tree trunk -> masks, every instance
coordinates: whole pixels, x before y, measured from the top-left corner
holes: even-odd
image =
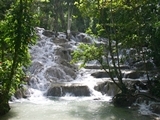
[[[4,93],[3,94],[0,90],[0,116],[1,116],[9,112],[10,108],[8,101],[8,95]]]

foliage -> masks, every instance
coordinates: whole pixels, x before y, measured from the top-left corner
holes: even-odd
[[[36,37],[34,29],[34,26],[36,22],[35,16],[33,14],[30,8],[32,7],[32,1],[30,0],[17,0],[11,7],[7,12],[5,19],[0,21],[1,28],[0,29],[0,80],[0,88],[1,98],[3,98],[3,100],[0,105],[2,108],[0,112],[1,115],[3,111],[3,105],[6,105],[12,93],[14,93],[21,83],[24,76],[23,70],[22,68],[26,66],[30,63],[30,57],[28,49],[29,45],[33,45],[35,42]]]
[[[0,20],[4,19],[6,13],[6,9],[7,11],[9,9],[11,5],[15,0],[6,0],[8,1],[4,0],[1,0],[0,3],[0,11],[1,9],[0,14]]]
[[[102,45],[101,47],[97,47],[94,45],[90,45],[81,43],[78,47],[78,49],[74,52],[72,54],[73,58],[72,63],[74,63],[78,61],[82,61],[82,63],[80,67],[84,67],[87,62],[94,60],[98,60],[100,63],[102,60],[102,56],[104,55],[104,51]]]
[[[119,51],[123,48],[136,48],[140,55],[139,56],[140,60],[144,61],[144,63],[151,59],[158,65],[160,58],[159,56],[160,50],[158,46],[160,35],[159,25],[160,17],[158,13],[160,8],[159,5],[159,1],[157,0],[149,1],[151,0],[138,0],[140,1],[132,0],[133,1],[127,0],[98,0],[100,1],[94,0],[93,1],[87,0],[80,0],[80,2],[76,2],[77,6],[85,17],[89,17],[91,23],[87,31],[88,33],[95,34],[98,36],[108,38],[108,42],[103,45],[103,54],[96,52],[100,55],[94,54],[98,56],[96,58],[92,52],[96,53],[94,47],[88,46],[85,45],[78,47],[82,50],[76,50],[73,54],[73,62],[81,60],[79,59],[84,59],[83,65],[93,58],[97,59],[103,58],[102,61],[99,61],[102,67],[106,72],[111,73],[110,76],[114,83],[118,85],[118,86],[124,94],[127,90],[128,91],[122,80],[122,74],[120,69],[120,65],[123,58],[119,58]],[[114,73],[118,79],[119,84],[116,83],[113,77]],[[112,64],[110,64],[107,60],[110,56]],[[144,48],[148,48],[152,51],[144,51]],[[146,68],[146,73],[148,76],[148,71]],[[90,47],[94,50],[89,50],[89,47]],[[86,51],[88,52],[86,55]],[[121,44],[121,46],[118,45]]]
[[[76,58],[85,59],[84,63],[85,63],[91,60],[85,57],[93,58],[96,60],[98,60],[101,65],[102,69],[104,69],[109,75],[112,80],[122,91],[124,93],[128,92],[128,91],[122,80],[122,74],[120,68],[119,48],[118,45],[120,42],[118,38],[117,40],[117,35],[115,31],[118,29],[117,25],[119,25],[117,19],[113,19],[116,17],[113,14],[118,11],[114,5],[114,7],[112,6],[113,4],[112,2],[108,2],[108,4],[104,4],[106,3],[102,1],[91,1],[95,3],[91,5],[90,5],[88,0],[82,0],[84,1],[80,3],[80,5],[77,3],[79,7],[80,10],[86,10],[82,12],[86,15],[92,18],[92,21],[98,21],[96,22],[92,22],[95,23],[91,25],[90,31],[88,32],[96,34],[99,36],[108,38],[108,42],[100,46],[96,47],[97,49],[94,50],[95,45],[93,45],[94,47],[89,46],[87,49],[84,44],[82,47],[80,45],[80,49],[84,52],[85,56],[87,52],[87,56],[83,57],[82,58],[83,55],[78,56],[77,51],[78,52],[80,52],[76,50],[77,52],[73,53],[73,59],[77,60],[79,60],[74,58]],[[114,77],[115,75],[118,79],[119,83],[117,83]],[[92,28],[94,28],[92,26],[95,26],[96,29],[93,30]],[[108,60],[109,56],[111,59],[111,61]],[[92,11],[91,13],[87,13],[90,11]],[[97,51],[97,55],[95,51],[97,50],[98,52]],[[115,58],[116,55],[117,61]],[[100,53],[98,50],[99,50],[101,51]],[[92,50],[93,48],[93,52]]]
[[[69,12],[70,12],[71,18],[71,30],[74,31],[79,31],[84,32],[84,31],[88,26],[89,22],[89,18],[83,17],[81,13],[77,7],[77,6],[74,5],[75,1],[78,1],[76,0],[42,0],[40,1],[35,1],[35,8],[33,10],[36,14],[37,12],[40,22],[40,27],[50,30],[57,31],[62,31],[66,32],[67,28],[67,21]]]

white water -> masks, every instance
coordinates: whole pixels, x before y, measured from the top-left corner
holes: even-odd
[[[91,70],[81,69],[78,74],[75,80],[70,76],[62,69],[58,67],[59,56],[54,54],[55,49],[60,46],[53,43],[51,39],[46,37],[42,35],[43,29],[39,29],[40,40],[38,42],[35,46],[31,47],[32,62],[35,63],[33,67],[30,68],[30,72],[28,72],[28,76],[32,79],[30,91],[31,91],[31,97],[24,99],[20,99],[10,104],[11,106],[11,111],[5,116],[0,119],[3,120],[61,120],[143,120],[150,120],[150,116],[146,116],[152,114],[149,109],[146,105],[141,105],[139,111],[126,108],[117,108],[108,102],[113,98],[111,96],[103,95],[99,91],[94,90],[94,86],[99,82],[103,81],[105,79],[97,79],[89,75],[96,70]],[[43,96],[51,82],[57,82],[61,82],[82,83],[88,86],[91,92],[91,97],[75,97],[68,93],[63,97],[49,97]],[[55,76],[47,74],[47,78],[51,79],[49,80],[46,79],[45,74],[48,68],[53,68],[57,70],[57,74],[59,74],[58,78]],[[74,50],[77,46],[73,46],[74,42],[75,41],[71,41],[72,47]]]
[[[49,38],[45,36],[42,34],[43,30],[44,29],[38,28],[39,32],[38,33],[40,37],[40,40],[36,42],[38,43],[36,45],[32,46],[30,52],[32,56],[32,62],[33,64],[29,70],[28,74],[33,82],[30,83],[32,88],[32,90],[31,90],[33,95],[30,97],[34,99],[34,97],[32,97],[37,95],[37,91],[39,90],[44,93],[48,87],[51,82],[67,82],[68,84],[68,79],[70,83],[83,83],[83,84],[88,86],[93,97],[100,97],[105,99],[105,95],[104,97],[100,92],[94,90],[94,86],[98,83],[97,82],[103,81],[103,79],[97,79],[91,76],[90,73],[94,71],[92,70],[88,70],[82,69],[76,74],[78,74],[75,80],[74,78],[73,80],[72,76],[67,75],[67,72],[63,68],[59,67],[59,62],[56,62],[61,60],[60,56],[56,55],[55,56],[54,50],[60,47],[59,45],[53,43],[53,38]],[[75,49],[76,47],[76,45],[74,45],[75,40],[72,40],[68,43],[72,45],[72,48],[70,49]],[[47,69],[53,69],[55,70],[53,74],[52,72],[53,75],[51,75],[45,71],[49,70]],[[47,73],[47,79],[45,76]],[[60,78],[55,78],[58,76]],[[66,37],[64,36],[63,36],[64,38]],[[54,75],[55,73],[55,77]]]

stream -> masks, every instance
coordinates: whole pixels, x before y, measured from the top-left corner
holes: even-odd
[[[151,120],[150,116],[142,115],[135,110],[131,110],[128,108],[117,108],[105,101],[100,101],[90,100],[90,98],[70,98],[64,97],[66,98],[51,98],[46,100],[41,103],[40,102],[36,103],[33,103],[29,101],[25,101],[21,102],[11,103],[11,111],[6,115],[1,118],[0,119],[3,120],[52,120]]]
[[[77,35],[71,37],[71,41],[67,41],[65,33],[59,33],[58,39],[54,37],[54,33],[45,30],[41,28],[37,28],[39,38],[36,45],[30,47],[30,51],[32,59],[32,64],[26,71],[26,73],[29,77],[28,84],[24,86],[26,87],[25,91],[20,92],[16,94],[14,99],[10,103],[11,109],[9,113],[4,116],[0,117],[0,120],[64,120],[153,120],[159,120],[159,115],[152,113],[149,108],[149,104],[137,104],[138,107],[134,107],[122,108],[114,107],[111,103],[112,97],[119,91],[112,84],[108,84],[107,89],[104,95],[102,92],[95,89],[95,86],[111,80],[102,74],[100,78],[97,78],[91,75],[92,74],[97,72],[101,73],[101,70],[94,68],[98,66],[91,66],[97,64],[93,60],[90,67],[95,69],[83,69],[85,68],[79,70],[74,66],[68,63],[71,59],[70,53],[76,48],[78,42],[92,42],[89,36],[81,33]],[[143,75],[141,78],[145,78]]]

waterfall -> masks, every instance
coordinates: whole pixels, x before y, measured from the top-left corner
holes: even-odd
[[[99,91],[95,90],[94,88],[97,84],[99,82],[104,81],[101,79],[97,80],[97,79],[92,76],[91,77],[91,72],[93,72],[93,70],[88,70],[84,69],[78,70],[78,69],[77,65],[74,65],[70,64],[71,56],[71,52],[75,49],[77,48],[77,41],[80,42],[85,42],[86,39],[87,43],[89,38],[91,43],[92,41],[93,43],[91,36],[90,38],[87,34],[81,33],[74,36],[72,34],[70,41],[67,40],[65,34],[61,32],[58,33],[58,37],[56,39],[53,32],[47,31],[42,28],[36,28],[38,36],[38,39],[36,45],[30,47],[30,51],[32,62],[31,66],[27,69],[27,73],[26,73],[29,78],[29,86],[31,90],[31,97],[28,99],[34,99],[34,97],[47,96],[69,96],[67,95],[74,96],[91,96],[95,98],[98,97],[96,98],[106,97],[107,99],[111,99],[111,97],[108,97],[108,98]],[[94,63],[91,64],[95,64],[95,61]]]
[[[70,40],[66,40],[66,34],[59,31],[57,38],[55,36],[53,32],[45,30],[42,28],[36,28],[38,36],[37,42],[34,46],[30,46],[30,51],[32,63],[26,71],[26,73],[29,79],[29,87],[30,97],[26,98],[35,103],[47,101],[47,97],[86,97],[87,99],[107,101],[110,101],[112,97],[116,94],[120,92],[120,91],[110,79],[108,75],[102,70],[101,70],[100,66],[96,61],[92,61],[86,65],[86,67],[79,70],[78,65],[74,65],[70,64],[71,56],[71,52],[76,49],[79,42],[83,42],[87,44],[90,43],[94,43],[96,40],[86,34],[82,33],[78,33],[78,32],[73,35],[71,34]],[[126,83],[131,80],[134,82],[141,80],[146,81],[145,77],[144,72],[138,73],[134,71],[136,67],[143,67],[143,64],[133,64],[133,56],[136,52],[134,49],[126,50],[125,49],[120,51],[120,58],[127,54],[130,56],[124,63],[121,67],[124,79]],[[108,41],[104,37],[98,44]],[[143,108],[142,104],[140,112],[147,111]],[[145,114],[150,114],[149,112]]]

